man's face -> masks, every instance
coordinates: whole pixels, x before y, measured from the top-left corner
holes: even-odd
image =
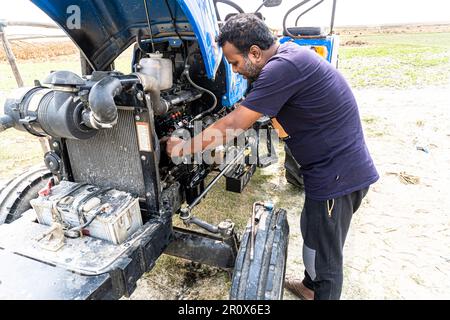
[[[251,82],[255,81],[258,77],[263,67],[260,62],[260,52],[256,49],[251,50],[247,55],[242,54],[233,44],[226,42],[222,48],[227,61],[231,64],[233,71],[238,73]]]

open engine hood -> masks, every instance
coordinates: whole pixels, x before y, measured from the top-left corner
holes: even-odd
[[[104,70],[131,44],[135,41],[137,33],[141,29],[143,37],[148,37],[149,31],[145,7],[146,3],[151,23],[151,29],[154,39],[169,37],[178,38],[174,31],[174,23],[178,32],[182,37],[196,37],[203,56],[208,77],[213,78],[222,58],[222,51],[215,41],[218,30],[217,20],[212,1],[204,0],[30,0],[36,5],[61,27],[80,49],[82,53],[95,70]],[[175,21],[171,19],[170,9],[173,15]]]

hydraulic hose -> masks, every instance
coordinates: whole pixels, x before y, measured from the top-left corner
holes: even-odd
[[[194,54],[193,53],[192,51],[187,57],[185,61],[185,65],[184,69],[183,74],[191,85],[199,91],[208,93],[213,99],[213,103],[212,107],[206,110],[194,117],[191,121],[191,122],[197,120],[207,114],[211,112],[216,108],[217,104],[218,103],[217,98],[214,93],[209,90],[205,88],[201,87],[193,82],[190,76],[189,71],[190,67],[188,63],[190,56]]]

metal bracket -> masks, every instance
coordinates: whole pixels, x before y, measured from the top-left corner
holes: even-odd
[[[40,237],[36,239],[40,247],[46,250],[51,251],[57,251],[63,247],[64,245],[64,234],[63,227],[62,225],[58,223],[54,223],[51,227],[51,229],[46,232]]]

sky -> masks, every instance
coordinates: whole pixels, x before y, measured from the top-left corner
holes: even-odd
[[[450,22],[450,0],[338,0],[337,4],[335,22],[335,26],[397,24],[408,23],[425,23]],[[0,19],[18,21],[51,22],[49,18],[28,0],[0,0]],[[329,24],[331,13],[331,0],[326,0],[325,2],[310,12],[301,19],[300,25],[325,26]],[[300,0],[283,0],[279,7],[261,9],[261,13],[266,17],[266,23],[273,28],[281,29],[284,13],[291,7],[300,2]],[[261,4],[263,0],[233,0],[248,12],[252,12]],[[292,26],[300,10],[293,12],[288,21],[288,25]],[[223,12],[234,12],[231,10],[227,10],[227,6],[219,3],[219,10]]]

